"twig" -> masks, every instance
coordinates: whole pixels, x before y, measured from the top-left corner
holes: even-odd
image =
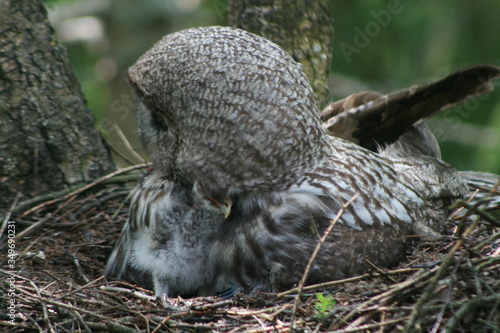
[[[290,325],[282,324],[281,325],[277,325],[269,326],[262,328],[257,328],[249,330],[244,330],[248,333],[252,333],[271,332],[289,332],[291,331]]]
[[[459,208],[452,212],[450,216],[449,215],[449,219],[459,219],[463,218],[463,216],[459,216],[458,218],[458,215],[461,211],[465,209],[464,207],[459,207]],[[468,203],[472,202],[472,201],[475,197],[480,192],[478,188],[467,200],[466,202]],[[450,209],[454,209],[452,208],[450,207]]]
[[[144,158],[139,155],[133,148],[128,140],[119,127],[115,122],[112,127],[115,129],[116,133],[127,149],[137,160],[143,163],[145,163],[145,162]],[[120,155],[132,164],[135,164],[125,156],[121,154]]]
[[[53,333],[55,333],[54,327],[52,325],[49,318],[48,314],[47,305],[42,301],[39,302],[42,308],[43,315],[44,321],[48,327],[50,332]],[[32,281],[29,281],[38,296],[41,297],[41,294],[39,289],[36,284]]]
[[[298,291],[295,299],[294,304],[292,315],[292,324],[291,326],[293,330],[295,327],[296,312],[304,285],[309,275],[310,269],[319,252],[319,251],[336,224],[343,214],[344,212],[349,206],[359,195],[355,194],[340,208],[333,220],[331,220],[329,225],[324,232],[322,236],[310,257],[298,286]]]
[[[231,305],[235,302],[232,300],[224,300],[216,302],[198,306],[194,306],[192,309],[196,311],[202,311],[211,310],[217,308],[223,307],[229,305]]]
[[[368,330],[396,324],[402,322],[406,321],[409,317],[403,317],[399,318],[385,321],[382,321],[378,323],[372,324],[368,324],[356,327],[346,329],[342,330],[335,330],[335,333],[350,333]]]
[[[133,290],[125,288],[118,287],[102,286],[99,289],[111,292],[119,292],[134,296],[141,299],[152,302],[156,301],[156,296],[152,296]]]
[[[318,289],[328,288],[331,287],[361,280],[371,277],[381,277],[387,275],[396,275],[414,272],[419,270],[422,268],[404,268],[402,269],[398,269],[387,271],[382,274],[378,273],[369,273],[340,280],[331,281],[323,283],[305,286],[303,287],[303,291],[310,291]],[[283,292],[277,294],[276,297],[279,298],[292,294],[298,293],[298,288],[296,287]]]
[[[398,282],[391,276],[384,273],[386,272],[374,264],[369,260],[367,258],[363,258],[365,262],[382,276],[388,279],[393,283],[394,283]]]
[[[414,308],[405,327],[408,332],[412,332],[415,323],[420,313],[422,308],[427,300],[431,297],[433,292],[441,278],[445,275],[453,261],[454,256],[460,247],[465,243],[465,239],[459,239],[451,250],[447,253],[434,277],[430,281],[426,289],[422,295],[418,300],[414,306]],[[479,222],[479,218],[476,218],[463,234],[464,237],[469,237],[477,226]]]
[[[128,190],[124,191],[118,191],[110,193],[100,198],[96,196],[92,201],[86,204],[81,206],[78,210],[78,213],[83,215],[84,214],[94,208],[99,207],[103,205],[108,201],[109,201],[118,197],[124,197],[126,196],[131,192]]]
[[[84,285],[75,289],[60,296],[60,298],[63,298],[71,295],[82,290],[91,286],[103,280],[104,280],[104,276],[100,276],[100,277],[91,281],[90,281]]]
[[[75,196],[112,178],[119,175],[133,171],[139,169],[149,166],[146,163],[137,165],[118,170],[102,177],[87,185],[79,187],[75,190],[61,197],[48,201],[42,203],[26,211],[19,216],[20,219],[27,215],[43,207],[47,206],[51,204],[65,200],[73,196]]]
[[[483,204],[483,202],[479,202],[473,205],[470,204],[462,200],[459,200],[455,202],[455,204],[451,207],[454,208],[459,207],[463,207],[467,209],[470,212],[474,212],[472,213],[476,214],[496,227],[500,227],[500,221],[497,220],[492,216],[482,210],[478,207],[479,205]]]
[[[112,332],[127,333],[136,333],[137,331],[137,329],[126,326],[116,321],[108,320],[106,320],[105,323],[108,330],[108,331]]]
[[[277,314],[290,307],[290,305],[286,304],[284,305],[278,305],[268,308],[257,310],[240,309],[236,310],[231,309],[225,310],[225,313],[229,315],[244,316],[252,316],[256,315],[259,316],[263,314],[265,314],[271,311],[273,311],[271,316],[275,316]]]
[[[94,311],[92,311],[77,307],[70,304],[67,304],[63,302],[54,300],[41,296],[35,295],[18,286],[15,286],[16,290],[20,291],[23,294],[28,298],[37,301],[41,301],[50,304],[72,311],[78,311],[85,314],[98,318],[102,320],[109,320],[109,317],[104,316],[99,314]]]
[[[24,230],[17,234],[17,238],[20,239],[39,229],[53,217],[51,213],[48,213],[48,214],[37,222],[32,225]]]
[[[500,195],[500,191],[498,191],[498,184],[497,184],[493,187],[482,186],[480,185],[474,184],[470,184],[469,186],[485,192],[491,193],[493,195]]]
[[[136,182],[142,178],[143,174],[144,173],[131,173],[133,174],[123,175],[119,175],[112,178],[111,178],[104,183],[108,184],[123,184],[127,183]]]
[[[73,262],[75,265],[79,274],[85,282],[85,283],[89,283],[90,281],[90,279],[85,275],[77,257],[76,258],[76,254],[73,254]]]
[[[12,327],[19,328],[27,330],[33,330],[33,327],[25,324],[23,323],[15,322],[13,323],[9,321],[0,320],[0,327]],[[43,332],[42,328],[39,326],[38,326],[40,332]],[[36,322],[35,322],[36,325],[39,325]]]
[[[421,269],[417,272],[411,277],[404,281],[391,286],[389,290],[371,298],[360,305],[355,309],[351,311],[340,319],[344,322],[349,322],[355,315],[364,310],[373,304],[382,305],[388,304],[392,301],[394,297],[401,296],[402,292],[406,289],[413,288],[422,288],[417,285],[418,282],[424,281],[434,274],[437,270],[437,267],[427,271],[425,269]]]
[[[227,332],[228,333],[241,332],[254,333],[273,332],[290,332],[292,331],[290,327],[286,324],[280,321],[277,325],[267,326],[263,329],[260,324],[253,324],[241,325]],[[300,324],[303,321],[299,321]]]
[[[266,328],[266,324],[265,326],[264,322],[261,321],[260,318],[254,315],[251,316],[260,324],[260,325],[265,332]]]
[[[200,324],[198,323],[192,324],[184,322],[175,321],[171,319],[167,320],[164,320],[168,318],[158,317],[154,317],[150,319],[157,321],[162,325],[163,325],[167,328],[174,328],[195,331],[213,331],[216,326],[212,324]]]
[[[49,201],[53,199],[60,198],[68,193],[69,193],[81,187],[83,185],[79,184],[76,184],[78,185],[74,185],[62,190],[51,192],[23,201],[19,203],[15,210],[15,212],[19,212],[27,207],[31,207],[36,204],[42,202]],[[23,216],[19,217],[17,218],[23,218],[21,217]]]
[[[500,295],[494,295],[492,296],[480,297],[469,301],[461,306],[461,307],[455,314],[448,322],[445,326],[443,330],[445,332],[453,332],[455,327],[460,320],[466,315],[470,313],[477,308],[484,308],[488,306],[492,306],[493,304],[493,309],[497,307],[500,303]]]
[[[450,304],[451,292],[449,291],[447,295],[447,297],[446,301],[441,307],[438,312],[435,316],[434,324],[429,333],[434,333],[438,332],[438,330],[442,323],[445,311],[449,305]],[[448,289],[449,289],[453,288],[452,287],[451,283]]]
[[[85,330],[87,333],[91,333],[93,332],[90,328],[86,323],[83,318],[78,311],[72,311],[66,310],[68,314],[76,319]]]
[[[159,323],[158,324],[153,330],[151,333],[157,333],[159,331],[162,326],[166,326],[166,324],[170,319],[170,317],[168,316],[166,317]]]
[[[34,324],[34,325],[38,330],[41,333],[45,333],[45,329],[44,331],[37,322],[38,321],[36,321],[30,316],[26,314],[25,313],[26,319],[27,317],[29,321]]]
[[[7,212],[2,222],[0,229],[0,240],[2,239],[3,235],[9,220],[12,213],[14,211],[21,194],[22,193],[18,192],[15,197],[13,202],[11,206]]]
[[[135,162],[118,149],[115,145],[110,143],[109,146],[112,152],[119,156],[120,157],[129,165],[134,165],[135,163]]]

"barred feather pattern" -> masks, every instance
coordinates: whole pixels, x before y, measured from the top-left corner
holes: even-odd
[[[288,288],[297,283],[320,236],[345,202],[354,197],[323,246],[311,270],[309,283],[337,279],[363,272],[369,267],[366,260],[383,267],[395,265],[403,258],[409,243],[408,236],[416,234],[433,235],[446,210],[445,199],[462,195],[466,189],[454,169],[435,158],[436,149],[428,149],[432,154],[414,156],[407,142],[398,142],[374,152],[329,134],[322,127],[310,87],[298,64],[276,45],[255,35],[227,26],[189,29],[167,36],[146,53],[129,71],[129,79],[144,106],[151,111],[154,130],[147,135],[154,161],[154,171],[146,176],[133,195],[129,219],[106,268],[106,275],[123,279],[127,273],[149,277],[157,295],[186,296],[218,293],[227,288],[270,291]],[[211,203],[227,200],[233,203],[227,219]],[[421,147],[432,147],[432,143],[423,143]]]
[[[381,267],[393,266],[402,260],[410,242],[409,235],[434,236],[437,228],[447,215],[447,201],[442,200],[463,195],[466,190],[465,186],[452,168],[445,164],[434,167],[428,165],[429,161],[423,157],[422,163],[412,164],[402,157],[396,160],[385,158],[344,140],[331,137],[332,155],[307,172],[287,191],[239,196],[230,215],[223,223],[223,233],[215,240],[211,255],[220,286],[237,285],[260,290],[279,290],[290,288],[299,281],[320,235],[334,218],[341,206],[355,196],[357,196],[345,210],[330,236],[323,245],[311,270],[309,283],[313,283],[339,279],[362,273],[370,267],[366,260]],[[411,173],[418,172],[423,169],[421,176],[412,178]],[[432,191],[419,191],[427,186],[435,186]],[[448,183],[440,182],[447,177]],[[412,184],[424,180],[418,184]]]
[[[180,31],[166,36],[129,68],[128,74],[130,82],[146,107],[159,117],[165,125],[163,130],[173,134],[167,145],[172,148],[168,155],[159,157],[158,152],[154,154],[156,165],[165,174],[174,174],[179,181],[196,183],[200,195],[214,198],[221,201],[227,196],[242,190],[257,191],[284,190],[294,182],[303,169],[317,162],[322,155],[327,154],[328,143],[319,118],[311,87],[300,66],[280,47],[259,36],[237,29],[225,27],[204,27]],[[165,166],[165,160],[173,160],[174,164]]]
[[[215,237],[223,219],[222,214],[212,209],[207,209],[205,205],[180,187],[153,171],[145,176],[141,183],[132,194],[129,218],[123,229],[117,245],[109,258],[104,274],[119,279],[131,280],[155,291],[157,295],[181,295],[188,296],[214,294],[214,268],[208,265],[208,247]]]

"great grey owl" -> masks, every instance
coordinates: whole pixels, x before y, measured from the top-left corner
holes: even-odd
[[[429,110],[400,125],[391,119],[400,117],[385,97],[374,95],[367,104],[356,102],[348,107],[336,105],[323,111],[323,125],[308,81],[297,63],[277,45],[257,35],[229,27],[205,27],[184,30],[164,37],[129,69],[129,80],[140,100],[140,112],[147,119],[148,128],[143,135],[153,159],[153,168],[133,193],[129,219],[107,265],[105,274],[117,278],[133,278],[148,287],[150,282],[158,296],[189,296],[215,294],[227,289],[276,291],[291,287],[298,282],[321,234],[343,206],[350,201],[312,265],[308,283],[339,279],[363,272],[370,267],[367,262],[383,267],[397,264],[403,257],[413,235],[433,235],[446,214],[446,205],[450,199],[463,195],[468,189],[453,168],[439,160],[439,149],[432,135],[419,120],[453,103],[464,100],[463,96],[448,96],[446,100],[425,105]],[[363,118],[358,115],[378,103],[390,106]],[[395,135],[378,136],[377,126]],[[358,129],[362,126],[374,133],[363,136]],[[474,95],[472,87],[462,95]]]

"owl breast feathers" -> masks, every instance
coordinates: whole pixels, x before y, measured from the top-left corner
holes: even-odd
[[[403,257],[409,243],[409,235],[431,235],[446,215],[446,204],[450,198],[461,196],[468,190],[455,170],[438,159],[439,149],[424,125],[410,126],[400,137],[370,150],[340,138],[342,129],[330,130],[322,125],[310,86],[299,65],[277,45],[263,38],[241,30],[227,27],[206,27],[185,30],[166,36],[136,62],[129,70],[129,80],[140,101],[139,114],[144,125],[142,132],[153,159],[153,171],[148,174],[134,192],[129,217],[118,243],[109,260],[105,274],[117,278],[132,279],[155,290],[157,295],[184,296],[215,294],[229,288],[236,290],[279,290],[291,287],[301,278],[304,268],[321,235],[345,203],[352,200],[322,247],[311,269],[309,283],[342,278],[364,272],[369,267],[366,261],[385,267],[397,264]],[[410,149],[413,145],[429,149]]]

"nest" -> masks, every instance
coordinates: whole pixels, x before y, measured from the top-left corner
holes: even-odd
[[[229,299],[211,297],[158,299],[151,291],[124,282],[106,281],[101,275],[108,257],[128,216],[128,194],[141,174],[135,166],[107,176],[89,185],[50,197],[46,196],[17,205],[10,210],[2,225],[0,300],[3,310],[0,314],[0,330],[8,332],[175,332],[179,331],[248,332],[322,332],[326,331],[345,332],[498,332],[500,319],[500,194],[496,188],[488,189],[498,200],[484,199],[473,203],[462,201],[456,203],[456,210],[446,223],[444,236],[438,240],[418,242],[408,255],[406,262],[391,270],[375,267],[364,275],[317,285],[300,287],[277,294],[267,293],[252,295],[238,294]]]

